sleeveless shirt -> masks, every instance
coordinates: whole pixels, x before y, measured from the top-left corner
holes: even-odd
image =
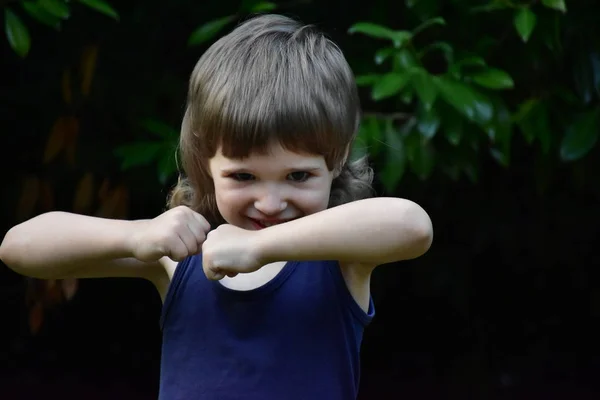
[[[163,335],[159,395],[159,400],[252,400],[256,399],[307,400],[354,400],[357,396],[360,377],[360,349],[364,329],[374,317],[374,305],[370,298],[368,314],[362,310],[348,290],[337,261],[291,261],[269,282],[258,288],[247,291],[232,290],[215,281],[208,280],[203,272],[201,255],[197,255],[180,262],[174,274],[164,305],[160,321]]]

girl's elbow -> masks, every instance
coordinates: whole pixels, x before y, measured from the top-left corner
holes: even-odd
[[[18,227],[14,227],[8,231],[0,244],[0,260],[10,269],[19,274],[27,276],[31,276],[30,273],[24,264],[23,255],[28,254],[28,238],[25,236],[20,236],[16,231]]]
[[[411,237],[406,259],[413,259],[424,255],[431,247],[433,240],[433,229],[432,222],[428,214],[420,206],[415,203],[412,203],[412,210],[406,215],[410,215],[410,237]]]
[[[18,263],[18,257],[19,252],[17,248],[18,244],[16,238],[13,237],[14,233],[10,232],[13,230],[9,230],[0,244],[0,260],[9,268],[14,270]]]
[[[430,220],[427,217],[427,223],[424,223],[423,226],[418,229],[415,235],[415,243],[414,247],[417,254],[416,257],[424,255],[430,248],[432,244],[433,240],[433,228]]]

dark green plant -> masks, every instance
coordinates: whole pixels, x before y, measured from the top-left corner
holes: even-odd
[[[178,131],[164,123],[154,120],[147,120],[142,123],[147,131],[155,136],[159,136],[157,140],[135,142],[120,147],[115,150],[115,155],[120,159],[123,170],[150,164],[156,164],[159,181],[164,184],[177,173],[175,150],[177,145]],[[205,45],[212,40],[228,26],[233,23],[243,15],[253,13],[266,12],[275,10],[277,6],[271,2],[256,0],[243,0],[240,6],[238,12],[203,23],[190,34],[187,45],[194,46]]]
[[[71,15],[71,7],[69,0],[23,0],[18,2],[22,9],[22,12],[34,20],[56,30],[60,30],[64,21],[69,19]],[[4,11],[5,32],[8,42],[15,53],[22,57],[26,57],[31,47],[31,37],[27,26],[20,15],[13,8],[6,5]],[[108,3],[103,0],[75,0],[80,3],[98,12],[108,16],[119,21],[119,15]]]
[[[371,100],[393,111],[386,113],[367,113],[361,129],[357,151],[367,151],[382,163],[382,182],[391,192],[399,182],[407,166],[422,179],[427,179],[437,167],[455,180],[463,173],[476,181],[481,152],[488,152],[504,167],[510,166],[513,135],[519,131],[529,146],[538,141],[542,154],[555,153],[563,162],[574,161],[585,156],[596,145],[600,124],[600,109],[590,94],[579,100],[567,82],[559,82],[543,92],[524,79],[514,81],[512,74],[533,69],[546,69],[545,73],[552,72],[553,64],[541,65],[542,58],[553,57],[556,64],[563,63],[563,43],[569,39],[564,33],[572,22],[565,18],[566,8],[563,0],[552,0],[523,4],[510,1],[497,0],[481,7],[470,8],[459,1],[454,2],[455,7],[460,8],[460,18],[448,24],[442,17],[431,18],[427,12],[439,9],[440,2],[428,1],[426,10],[415,10],[417,2],[406,0],[407,10],[426,17],[414,30],[394,30],[380,24],[361,22],[350,27],[349,33],[366,35],[384,45],[375,52],[372,71],[357,76],[358,84],[368,88]],[[588,73],[587,91],[591,91],[594,79],[600,80],[600,62],[597,53],[583,54],[583,67]],[[506,20],[514,27],[504,37],[517,35],[521,43],[507,39],[494,41],[492,28],[489,33],[480,21],[501,23]],[[511,51],[523,57],[500,68],[489,62],[487,55],[495,50]],[[562,108],[565,101],[569,103],[562,118],[555,118],[551,110]],[[469,27],[471,38],[462,35],[459,24]],[[418,40],[425,32],[429,34],[425,40]],[[425,31],[438,26],[434,33]]]

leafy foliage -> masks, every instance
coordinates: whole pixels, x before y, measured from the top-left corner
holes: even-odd
[[[2,208],[14,224],[43,212],[59,209],[110,218],[148,218],[164,208],[164,196],[176,177],[176,145],[189,68],[209,45],[251,12],[278,11],[331,27],[356,74],[365,111],[354,156],[369,153],[380,181],[390,194],[411,198],[424,206],[433,218],[437,240],[427,256],[398,268],[382,268],[374,277],[374,295],[390,298],[380,301],[397,312],[382,312],[370,343],[384,343],[372,360],[379,385],[383,350],[394,367],[388,377],[397,391],[398,375],[413,382],[415,377],[447,376],[452,387],[463,386],[472,396],[473,381],[490,388],[486,399],[508,389],[504,381],[538,382],[549,363],[559,367],[551,377],[581,374],[597,336],[589,327],[590,315],[600,315],[595,287],[596,269],[585,259],[594,255],[590,239],[597,236],[598,219],[595,209],[600,190],[594,179],[598,164],[600,49],[597,1],[566,2],[558,0],[523,1],[509,0],[422,0],[345,4],[346,10],[331,9],[333,17],[323,17],[324,2],[290,1],[291,5],[250,0],[222,2],[110,2],[119,6],[119,20],[99,2],[12,0],[3,7],[7,44],[6,114],[13,122],[3,135],[19,161],[7,160]],[[28,325],[33,334],[52,324],[51,308],[77,294],[77,280],[27,280]],[[408,322],[395,331],[397,313],[408,315]],[[561,348],[577,351],[570,367]],[[114,346],[103,337],[93,343]],[[96,296],[83,296],[78,301],[96,301]],[[420,370],[411,372],[411,356]],[[131,325],[141,325],[124,312]]]
[[[355,155],[369,153],[380,167],[380,177],[388,191],[393,192],[408,170],[425,181],[439,170],[455,181],[464,175],[475,182],[479,179],[479,166],[486,153],[504,167],[510,167],[515,135],[520,133],[526,145],[537,146],[543,155],[552,153],[564,162],[577,161],[590,152],[597,142],[599,126],[597,107],[593,105],[591,88],[600,83],[600,59],[596,53],[582,55],[582,66],[588,74],[574,74],[577,80],[588,79],[578,85],[588,104],[581,104],[570,90],[568,81],[552,90],[540,91],[517,73],[532,74],[534,69],[539,69],[539,58],[554,52],[555,63],[545,67],[548,74],[562,63],[564,42],[570,39],[562,33],[567,11],[564,1],[547,0],[537,5],[524,5],[495,0],[483,7],[471,7],[455,1],[459,17],[448,22],[445,17],[426,14],[416,3],[409,0],[405,2],[407,12],[415,14],[416,25],[411,30],[396,30],[382,24],[369,21],[356,22],[347,30],[350,35],[361,35],[381,47],[374,51],[372,66],[357,74],[357,83],[373,103],[374,111],[367,110],[354,151]],[[198,27],[190,36],[188,45],[208,44],[243,13],[276,8],[270,3],[244,1],[238,13],[212,20]],[[129,167],[160,159],[160,145],[139,143],[117,154],[132,160],[122,165]],[[500,25],[504,22],[513,28],[499,41],[489,40],[496,32],[486,32],[485,24]],[[516,52],[524,55],[517,63],[508,63],[493,56],[495,52]],[[565,99],[572,99],[566,108],[573,111],[572,117],[555,118],[551,110],[564,106]],[[472,33],[473,27],[478,27],[483,34],[478,37]],[[134,157],[132,152],[140,150],[146,156]],[[520,40],[520,44],[511,40],[513,36]],[[430,4],[428,10],[440,9]]]
[[[37,21],[53,29],[57,30],[61,29],[62,22],[70,18],[71,14],[70,4],[69,0],[21,0],[19,2],[24,12]],[[19,15],[10,7],[6,6],[4,11],[5,13],[5,31],[8,42],[18,56],[24,57],[28,54],[31,46],[31,42],[29,30]],[[78,0],[76,1],[98,12],[117,20],[119,19],[118,13],[104,0]]]
[[[115,151],[115,155],[123,161],[121,165],[124,170],[137,166],[147,165],[153,163],[157,165],[157,171],[160,183],[165,184],[177,171],[175,160],[175,155],[179,133],[168,125],[162,122],[151,119],[146,119],[141,124],[146,131],[156,136],[157,140],[147,141],[141,141],[119,147]]]
[[[366,90],[375,107],[394,110],[388,113],[375,113],[369,123],[363,124],[357,145],[366,147],[368,152],[377,159],[383,170],[385,187],[392,193],[402,177],[405,163],[413,173],[422,179],[428,179],[437,168],[455,181],[463,174],[476,181],[480,162],[485,151],[502,166],[510,167],[515,135],[521,133],[527,146],[539,143],[543,154],[552,153],[565,162],[577,161],[590,152],[597,142],[599,127],[597,97],[592,101],[591,89],[600,74],[600,65],[596,60],[596,52],[583,51],[575,68],[584,68],[588,75],[575,72],[572,78],[579,80],[587,77],[586,82],[578,85],[585,96],[579,100],[570,88],[570,82],[557,81],[554,87],[541,90],[528,78],[534,74],[555,74],[565,61],[564,43],[574,40],[567,35],[569,21],[565,3],[561,0],[547,0],[537,4],[518,4],[507,1],[491,1],[487,5],[470,8],[465,2],[454,1],[458,17],[446,22],[445,17],[428,15],[412,1],[406,0],[407,12],[415,14],[419,23],[413,30],[397,30],[371,22],[360,22],[350,28],[348,33],[365,35],[382,47],[375,51],[372,67],[357,76],[357,83]],[[501,40],[491,40],[498,33],[487,27],[501,26],[513,24],[513,33],[505,30]],[[506,62],[506,58],[493,57],[495,53],[519,54],[518,62]],[[426,11],[440,10],[441,2],[430,1]],[[557,119],[552,110],[562,108],[567,112]],[[384,137],[389,138],[383,146],[377,143]],[[521,40],[521,45],[510,38],[514,35]],[[387,145],[396,150],[382,149]],[[539,64],[542,57],[547,64]]]
[[[215,38],[218,34],[222,33],[224,29],[241,16],[251,13],[257,13],[274,11],[277,7],[275,3],[257,0],[244,0],[241,4],[238,13],[215,19],[207,22],[199,26],[191,35],[188,40],[188,45],[193,46],[204,44]]]
[[[454,10],[445,8],[447,15],[434,15],[441,9],[442,1],[417,2],[406,0],[404,4],[410,29],[393,29],[382,22],[364,21],[354,23],[347,31],[357,41],[367,41],[379,47],[371,54],[373,62],[370,66],[355,67],[357,82],[371,102],[360,130],[354,154],[369,153],[379,166],[385,187],[392,192],[408,170],[422,179],[428,179],[438,170],[455,180],[465,176],[476,182],[482,157],[490,156],[504,167],[510,167],[515,137],[520,134],[524,144],[538,148],[543,155],[553,154],[564,162],[574,162],[586,156],[596,146],[599,127],[597,97],[600,90],[600,44],[583,45],[583,38],[570,33],[567,7],[563,0],[545,0],[539,3],[520,3],[496,0],[474,7],[467,2],[453,1]],[[155,121],[145,123],[147,132],[155,137],[120,147],[115,153],[124,169],[152,164],[156,166],[160,183],[164,183],[176,173],[175,152],[177,131]],[[207,46],[234,23],[248,14],[278,10],[275,3],[256,0],[243,0],[236,12],[204,22],[189,34],[187,46]],[[24,11],[46,25],[59,29],[62,22],[70,17],[70,5],[64,0],[21,1]],[[16,53],[23,57],[28,53],[31,41],[26,26],[16,13],[7,7],[5,13],[7,37]],[[558,80],[553,88],[539,88],[533,76],[555,74],[567,68],[564,61],[571,55],[564,48],[575,40],[580,40],[572,72],[576,93],[571,89],[570,80]],[[103,0],[79,0],[83,4],[116,20],[119,15]],[[558,108],[565,111],[559,118],[555,112]],[[515,54],[515,57],[499,57],[498,54]],[[595,30],[590,23],[588,39]]]

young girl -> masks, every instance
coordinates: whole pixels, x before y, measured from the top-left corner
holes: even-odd
[[[371,174],[364,159],[350,163],[347,158],[359,123],[359,102],[353,75],[339,48],[317,30],[281,16],[264,15],[246,21],[207,50],[199,60],[191,76],[187,106],[182,126],[180,148],[184,174],[169,199],[169,210],[152,220],[121,221],[57,212],[40,215],[9,230],[0,248],[0,258],[11,268],[24,275],[40,278],[141,277],[153,282],[164,301],[161,323],[163,334],[160,386],[160,399],[353,399],[357,396],[359,380],[359,354],[363,331],[375,314],[369,290],[370,275],[377,265],[418,257],[427,251],[433,238],[429,216],[417,204],[400,198],[370,198]]]

